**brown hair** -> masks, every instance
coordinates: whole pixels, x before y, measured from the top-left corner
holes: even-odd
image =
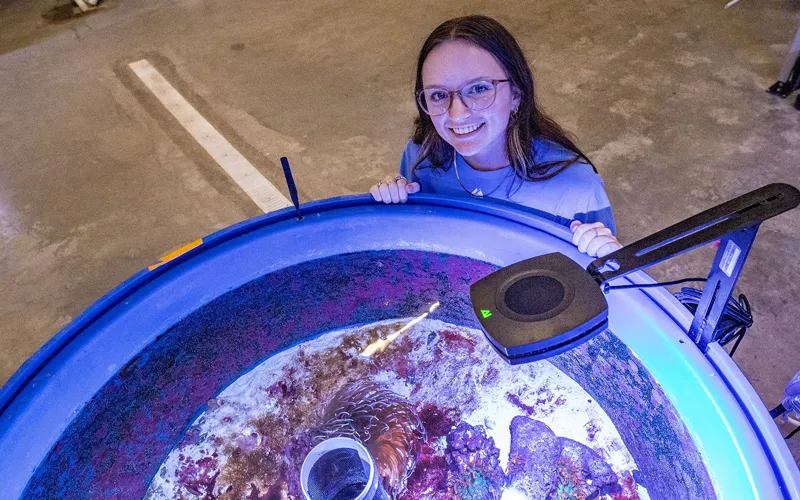
[[[495,20],[486,16],[474,15],[449,20],[439,25],[428,37],[422,47],[418,58],[416,76],[415,95],[423,88],[422,75],[423,64],[432,50],[443,42],[454,40],[465,40],[491,53],[503,67],[514,90],[518,93],[520,100],[518,111],[512,114],[506,132],[506,144],[509,157],[517,178],[529,181],[539,181],[552,178],[572,164],[581,160],[595,168],[591,162],[556,122],[541,111],[536,102],[532,73],[521,48],[508,30]],[[425,159],[429,159],[433,168],[448,169],[455,153],[453,148],[438,135],[431,119],[417,102],[419,116],[415,120],[413,142],[422,146],[415,168]],[[535,163],[534,138],[549,140],[575,153],[574,158],[564,160]]]

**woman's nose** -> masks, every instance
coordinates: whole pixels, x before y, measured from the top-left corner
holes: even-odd
[[[461,95],[457,93],[451,96],[451,104],[448,111],[450,118],[459,118],[470,114],[470,110],[465,104]]]

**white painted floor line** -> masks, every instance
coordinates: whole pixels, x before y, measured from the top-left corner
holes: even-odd
[[[265,213],[290,206],[291,202],[272,184],[211,125],[146,59],[128,64],[131,69],[190,134]]]

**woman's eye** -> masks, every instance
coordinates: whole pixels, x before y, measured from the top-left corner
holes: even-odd
[[[432,102],[439,102],[443,101],[449,97],[449,93],[442,91],[430,91],[426,99]]]
[[[487,92],[491,90],[491,85],[487,83],[483,82],[479,82],[469,87],[467,90],[468,95],[480,95]]]

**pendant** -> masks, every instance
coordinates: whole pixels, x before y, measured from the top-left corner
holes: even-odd
[[[471,193],[471,195],[477,198],[482,198],[485,196],[480,188],[475,188]]]

